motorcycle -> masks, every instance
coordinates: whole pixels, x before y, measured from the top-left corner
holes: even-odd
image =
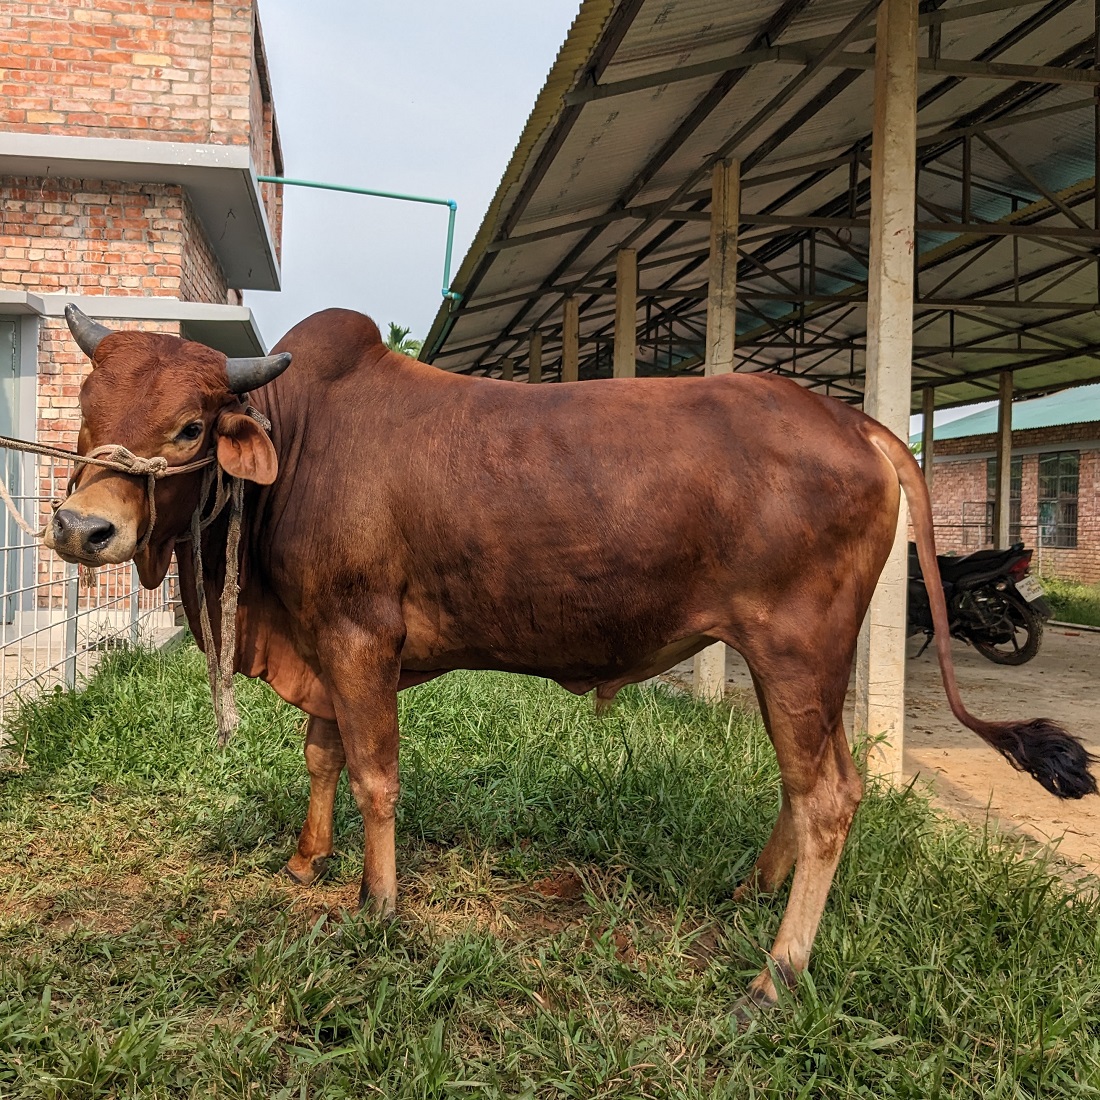
[[[991,662],[1007,665],[1021,665],[1032,659],[1040,648],[1045,620],[1051,619],[1052,609],[1045,599],[1039,581],[1028,573],[1033,551],[1018,543],[1005,550],[984,550],[960,557],[941,555],[937,558],[948,611],[951,636],[967,642]],[[928,596],[917,557],[915,544],[909,543],[907,637],[924,632],[926,639],[918,657],[932,641],[934,630]]]

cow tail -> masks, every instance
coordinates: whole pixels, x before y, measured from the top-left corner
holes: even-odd
[[[884,428],[870,433],[871,441],[883,452],[894,468],[909,506],[921,570],[930,603],[935,634],[934,638],[944,687],[951,710],[958,720],[999,752],[1018,770],[1027,772],[1052,794],[1065,799],[1078,798],[1097,791],[1096,781],[1088,767],[1096,758],[1089,754],[1079,739],[1051,720],[1042,718],[1019,722],[990,722],[973,717],[964,707],[959,692],[951,653],[948,614],[936,556],[930,496],[922,471],[904,443]]]

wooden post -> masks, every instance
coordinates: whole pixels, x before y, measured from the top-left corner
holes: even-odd
[[[579,305],[576,296],[570,295],[564,299],[563,310],[562,355],[561,382],[577,382],[579,377]]]
[[[637,254],[634,248],[623,248],[618,251],[616,265],[616,290],[614,330],[613,377],[634,377],[636,373],[636,327],[638,282],[637,273]]]
[[[705,375],[729,374],[734,368],[737,287],[736,283],[738,228],[740,212],[740,165],[737,160],[716,164],[712,173],[711,227],[708,275]]]
[[[870,260],[868,299],[867,371],[864,410],[903,438],[907,438],[910,412],[915,224],[917,49],[917,0],[884,0],[877,13],[871,193]],[[874,743],[868,755],[868,770],[898,783],[902,778],[905,684],[905,633],[907,570],[907,510],[903,497],[894,544],[875,591],[859,640],[856,683],[855,734]]]
[[[508,381],[512,381],[514,376],[514,360],[510,357],[504,357],[501,362],[501,380]]]
[[[1000,375],[995,493],[994,500],[994,546],[998,549],[1006,549],[1010,544],[1012,431],[1012,407],[1014,383],[1012,371],[1005,371]]]
[[[543,338],[541,332],[536,331],[531,334],[529,341],[529,362],[528,383],[540,384],[542,380],[542,348]]]
[[[921,462],[926,484],[930,493],[933,487],[934,471],[934,422],[935,392],[934,387],[926,387],[922,392],[922,425]]]
[[[711,224],[704,375],[726,374],[733,371],[736,322],[736,294],[737,242],[740,211],[740,165],[737,160],[715,164],[712,174]],[[723,699],[726,682],[726,645],[718,641],[695,655],[693,667],[693,693],[696,698],[714,702]]]

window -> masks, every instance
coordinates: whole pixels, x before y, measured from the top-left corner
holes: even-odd
[[[1077,547],[1078,492],[1079,480],[1079,451],[1040,454],[1038,474],[1038,517],[1040,546],[1072,549]]]
[[[1010,473],[1009,532],[1009,540],[1014,543],[1021,540],[1022,456],[1013,456],[1011,460]],[[986,528],[989,537],[984,540],[988,543],[993,542],[993,530],[995,507],[997,472],[997,458],[989,458],[987,462],[987,483]]]

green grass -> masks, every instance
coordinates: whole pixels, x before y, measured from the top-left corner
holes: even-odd
[[[300,754],[300,716],[256,683],[239,683],[244,727],[225,752],[216,750],[202,664],[189,647],[168,656],[114,655],[83,693],[58,693],[23,711],[0,791],[0,1097],[738,1097],[1048,1097],[1100,1095],[1100,902],[1018,847],[937,816],[915,792],[872,791],[861,808],[821,926],[811,976],[774,1012],[740,1033],[728,1015],[777,929],[785,897],[735,907],[728,896],[769,831],[778,801],[775,760],[754,714],[709,709],[659,693],[628,690],[610,718],[594,719],[590,704],[541,681],[458,673],[402,695],[404,788],[398,830],[401,917],[388,927],[349,914],[360,870],[361,825],[343,783],[337,813],[338,858],[325,886],[301,891],[279,876],[305,810],[308,786]]]
[[[1100,627],[1100,585],[1088,585],[1073,581],[1042,577],[1042,583],[1044,591],[1053,609],[1055,619],[1063,622]]]

